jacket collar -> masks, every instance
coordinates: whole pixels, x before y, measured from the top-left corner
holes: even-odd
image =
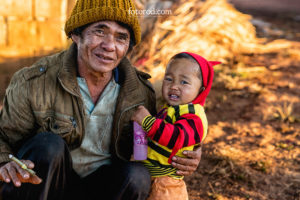
[[[77,81],[76,77],[77,75],[77,48],[75,44],[73,42],[72,44],[68,50],[63,53],[62,64],[62,66],[58,74],[58,78],[60,82],[64,88],[66,90],[72,94],[76,96],[80,96],[80,90]]]
[[[145,97],[141,95],[143,87],[142,88],[141,83],[139,80],[139,76],[136,71],[135,67],[132,66],[129,60],[125,57],[120,63],[118,66],[119,78],[119,83],[121,87],[120,91],[119,98],[125,99],[131,101],[126,105],[129,106],[138,103],[145,102]]]

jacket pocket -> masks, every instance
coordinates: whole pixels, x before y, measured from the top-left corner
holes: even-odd
[[[71,135],[74,128],[71,121],[70,122],[64,121],[57,119],[52,119],[49,127],[50,131],[56,134],[60,135],[64,138],[69,136]]]

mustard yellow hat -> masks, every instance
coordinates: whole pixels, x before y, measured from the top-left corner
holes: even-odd
[[[141,39],[141,32],[139,23],[138,18],[135,12],[135,8],[133,0],[77,0],[77,1],[68,20],[66,21],[65,28],[65,32],[68,37],[70,32],[77,28],[87,24],[99,21],[106,20],[119,21],[124,23],[130,26],[134,33],[135,39],[135,43],[138,44]]]

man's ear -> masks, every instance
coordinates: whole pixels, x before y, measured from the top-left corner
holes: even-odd
[[[77,44],[79,43],[80,37],[80,36],[73,34],[71,36],[72,41]]]

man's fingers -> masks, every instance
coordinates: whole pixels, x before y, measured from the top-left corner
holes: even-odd
[[[194,171],[195,169],[195,167],[190,165],[184,165],[174,162],[172,162],[172,166],[178,169],[178,170],[185,171]]]
[[[21,160],[27,167],[31,169],[34,168],[34,163],[32,161],[28,160]]]
[[[12,165],[15,167],[15,168],[20,177],[18,178],[24,179],[28,179],[30,176],[30,174],[25,170],[17,164],[16,164],[14,161]]]
[[[42,182],[42,178],[41,180],[37,175],[32,175],[28,173],[30,172],[28,172],[20,167],[20,166],[17,165],[18,172],[19,172],[21,176],[20,178],[22,178],[21,181],[21,182],[25,182],[35,184],[40,184]],[[31,169],[34,168],[34,163],[32,161],[28,160],[21,160],[21,162],[25,164],[27,167]]]
[[[11,164],[8,168],[8,173],[11,178],[12,181],[16,187],[20,187],[21,186],[21,182],[17,176],[17,172],[14,166],[12,165]]]
[[[203,148],[199,147],[197,148],[193,151],[184,151],[183,153],[186,157],[190,158],[197,159],[200,161],[200,160],[202,153],[202,149]]]
[[[178,169],[176,173],[176,174],[180,175],[185,176],[191,175],[195,170],[194,167],[183,165],[173,162],[172,161],[172,166]]]
[[[0,174],[1,176],[1,180],[6,181],[4,182],[9,183],[11,180],[8,173],[7,169],[3,167],[2,169],[1,167]]]
[[[196,168],[198,165],[199,161],[197,159],[191,158],[184,158],[176,156],[175,155],[172,159],[173,162],[177,164],[179,165],[177,166],[183,166],[187,168],[191,168],[189,167]]]
[[[183,158],[182,157],[174,156],[172,159],[172,166],[178,169],[177,172],[178,175],[182,175],[184,176],[191,175],[197,168],[201,159],[202,149],[203,148],[199,147],[195,149],[193,150],[195,151],[184,151],[183,154],[187,157]]]
[[[182,171],[178,170],[177,172],[176,170],[176,174],[182,176],[188,176],[194,173],[191,171]]]
[[[39,178],[39,177],[35,175],[31,177],[31,181],[29,181],[33,184],[40,184],[42,181],[43,180]]]

